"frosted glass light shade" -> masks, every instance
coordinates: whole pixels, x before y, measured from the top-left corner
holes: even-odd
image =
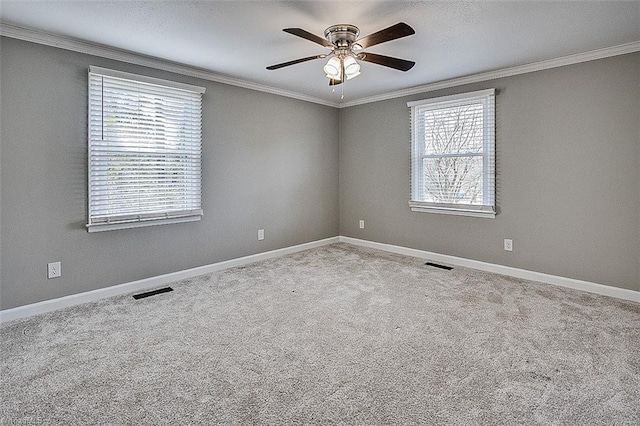
[[[347,56],[344,60],[344,64],[345,74],[348,80],[357,76],[360,75],[360,66],[356,60],[353,56]]]
[[[327,77],[331,79],[338,80],[341,78],[341,66],[340,59],[335,56],[330,58],[326,65],[325,65],[323,69]]]

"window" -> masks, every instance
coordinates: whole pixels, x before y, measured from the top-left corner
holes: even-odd
[[[411,167],[411,199],[409,204],[412,211],[441,213],[485,217],[495,217],[495,89],[481,91],[407,103],[411,110],[412,136]]]
[[[200,220],[202,215],[201,200],[201,101],[204,88],[90,66],[89,72],[88,145],[88,231],[92,232],[152,225]]]

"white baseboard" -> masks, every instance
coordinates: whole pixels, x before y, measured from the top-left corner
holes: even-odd
[[[404,247],[347,237],[339,236],[247,256],[167,274],[72,295],[0,311],[0,323],[16,320],[110,297],[158,287],[173,282],[192,277],[282,256],[330,244],[341,242],[434,261],[447,264],[471,268],[554,285],[617,298],[640,303],[640,292],[584,281],[500,265]]]
[[[339,236],[324,239],[238,258],[203,266],[117,285],[31,304],[0,311],[0,323],[28,317],[53,311],[72,306],[95,301],[109,297],[145,290],[165,285],[172,282],[229,268],[241,266],[306,250],[330,244],[339,242]]]
[[[341,236],[339,241],[356,245],[419,258],[457,266],[467,267],[480,270],[554,285],[617,298],[640,303],[640,292],[601,284],[553,275],[474,260],[409,248],[348,237]]]

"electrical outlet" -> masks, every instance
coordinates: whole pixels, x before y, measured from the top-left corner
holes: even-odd
[[[364,220],[359,220],[359,227],[360,229],[364,229],[365,225]]]
[[[513,243],[512,239],[504,239],[504,250],[507,251],[513,251]]]
[[[257,238],[259,241],[264,240],[264,229],[258,229],[258,234]]]
[[[52,263],[48,263],[47,272],[48,279],[56,278],[61,276],[61,262],[54,262]]]

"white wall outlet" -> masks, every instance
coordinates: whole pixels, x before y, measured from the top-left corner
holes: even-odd
[[[507,251],[513,251],[513,243],[512,239],[504,239],[504,250]]]
[[[258,234],[257,238],[259,241],[264,240],[264,229],[258,229]]]
[[[364,229],[365,225],[364,220],[359,220],[359,227],[360,229]]]
[[[54,262],[52,263],[48,263],[47,272],[48,279],[56,278],[61,276],[61,262]]]

